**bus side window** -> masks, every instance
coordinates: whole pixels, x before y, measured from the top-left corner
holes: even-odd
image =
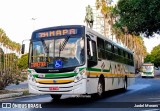
[[[97,37],[97,41],[98,53],[98,57],[102,59],[105,59],[106,58],[105,53],[104,44],[104,40]]]
[[[87,52],[88,60],[87,58],[88,62],[88,67],[92,67],[96,65],[97,65],[97,55],[96,42],[87,38]],[[92,52],[90,50],[89,41],[92,41],[92,45],[93,55],[92,57],[90,52]]]
[[[108,54],[108,60],[112,60],[113,56],[112,55],[112,44],[108,43],[108,50],[107,48]]]
[[[134,59],[132,54],[131,56],[131,62],[132,60],[131,65],[134,66]]]

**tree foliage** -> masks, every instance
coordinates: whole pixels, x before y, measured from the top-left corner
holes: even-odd
[[[146,57],[144,61],[147,62],[151,62],[155,64],[155,66],[160,66],[160,45],[156,46],[155,46],[151,52],[151,54],[148,54]]]
[[[18,67],[21,69],[27,69],[28,67],[28,53],[23,55],[22,55],[20,59],[18,61]]]
[[[107,37],[106,35],[107,31],[104,30],[109,30],[107,28],[109,24],[111,26],[112,34],[112,41],[114,37],[113,35],[115,35],[115,38],[118,43],[122,43],[123,45],[124,46],[133,51],[134,51],[135,63],[135,67],[138,68],[140,67],[142,63],[142,59],[146,56],[146,46],[145,48],[144,43],[142,37],[134,33],[130,33],[125,25],[123,26],[121,22],[120,21],[120,11],[117,6],[115,7],[114,7],[109,4],[113,1],[109,0],[96,0],[96,9],[100,11],[103,16],[104,22],[103,26],[104,25],[103,29],[104,31],[104,35]],[[126,23],[125,19],[124,22],[125,23]]]
[[[21,46],[20,44],[13,41],[8,37],[4,30],[0,28],[0,90],[5,88],[7,86],[12,83],[15,83],[20,80],[19,70],[17,66],[18,59],[17,55],[19,55],[20,50]]]
[[[116,11],[117,9],[116,14],[117,12],[119,16],[119,20],[118,20],[115,25],[118,27],[120,27],[124,32],[124,27],[127,27],[127,29],[130,34],[134,34],[139,35],[141,33],[142,33],[146,36],[151,36],[155,33],[153,32],[160,34],[160,13],[159,9],[160,5],[160,0],[119,0],[119,1],[116,8],[115,6]]]

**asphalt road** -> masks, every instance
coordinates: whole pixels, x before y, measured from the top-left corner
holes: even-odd
[[[106,92],[105,97],[98,99],[85,98],[83,97],[79,98],[71,97],[64,95],[60,101],[55,101],[48,95],[41,95],[28,97],[15,99],[6,100],[1,102],[5,102],[18,104],[33,103],[37,103],[41,105],[43,109],[35,109],[31,108],[25,109],[0,109],[0,111],[2,110],[9,111],[7,110],[15,111],[19,110],[32,111],[44,111],[42,110],[51,111],[55,111],[59,110],[64,111],[76,111],[74,110],[83,111],[100,111],[98,110],[105,111],[160,111],[160,79],[158,76],[154,78],[145,78],[137,77],[134,85],[130,86],[126,92],[124,92],[121,90],[110,91]],[[147,104],[151,106],[150,108],[146,107],[146,108],[142,106],[147,106]],[[160,71],[156,71],[156,76],[159,72]],[[135,105],[139,106],[138,108],[133,106],[135,106]]]

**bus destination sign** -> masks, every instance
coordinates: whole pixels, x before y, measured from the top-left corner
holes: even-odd
[[[38,32],[36,35],[37,38],[52,37],[57,36],[69,35],[72,35],[77,34],[77,29],[63,29],[59,30],[53,30],[42,32]]]

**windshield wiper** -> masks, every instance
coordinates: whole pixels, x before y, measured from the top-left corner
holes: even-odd
[[[67,38],[63,41],[62,45],[60,42],[59,49],[59,58],[60,56],[61,50],[62,52],[65,47],[70,37],[71,36],[67,36]]]
[[[46,61],[48,64],[49,60],[48,57],[49,59],[49,49],[43,39],[41,39],[42,43],[44,47],[45,52],[47,53]]]

